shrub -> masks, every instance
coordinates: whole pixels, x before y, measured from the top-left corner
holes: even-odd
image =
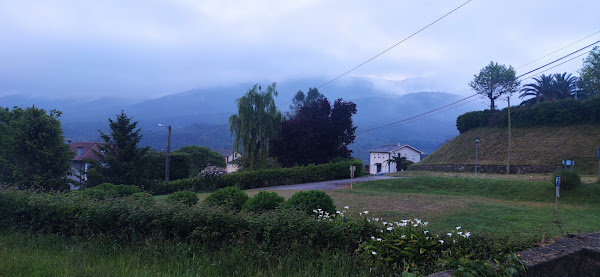
[[[178,191],[168,196],[167,201],[170,202],[174,203],[176,202],[185,204],[191,206],[196,205],[198,202],[198,198],[196,193],[195,192],[187,191]]]
[[[309,215],[314,215],[313,210],[321,209],[331,214],[336,213],[336,208],[331,197],[322,191],[314,190],[308,191],[301,191],[296,193],[286,202],[284,206],[286,209],[290,209],[294,208],[303,211]]]
[[[151,194],[144,192],[138,192],[131,195],[131,198],[137,201],[143,202],[146,203],[154,203],[155,201],[155,200]]]
[[[285,201],[284,197],[278,195],[276,192],[260,191],[258,194],[251,198],[243,205],[243,210],[251,212],[262,212],[276,209],[282,206]]]
[[[560,186],[561,190],[570,190],[574,189],[580,185],[581,183],[581,179],[579,175],[575,172],[568,170],[566,171],[562,170],[558,170],[553,173],[552,182],[553,184],[555,181],[555,176],[559,176],[561,177],[561,181]]]
[[[234,211],[240,211],[245,202],[249,199],[248,195],[243,191],[236,187],[227,187],[216,191],[210,194],[204,201],[206,203],[211,206],[222,206]]]

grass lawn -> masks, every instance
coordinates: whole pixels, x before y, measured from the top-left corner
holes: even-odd
[[[498,237],[515,237],[528,241],[539,241],[545,232],[546,237],[562,236],[568,233],[600,232],[600,183],[584,184],[572,191],[562,191],[559,200],[559,222],[554,224],[554,185],[548,182],[537,182],[488,178],[484,179],[449,177],[416,177],[377,181],[355,184],[353,191],[346,188],[327,192],[334,198],[338,208],[348,204],[355,213],[369,209],[369,214],[387,221],[395,221],[408,218],[419,218],[430,222],[431,230],[442,232],[451,230],[458,225],[471,232]]]

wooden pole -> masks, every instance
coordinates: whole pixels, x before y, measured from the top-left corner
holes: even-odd
[[[170,149],[171,131],[171,125],[169,125],[168,128],[168,137],[166,153],[165,173],[165,181],[169,182],[170,163]]]
[[[506,174],[510,174],[510,165],[511,147],[511,122],[510,103],[510,96],[506,99],[508,99],[508,148],[507,163]]]

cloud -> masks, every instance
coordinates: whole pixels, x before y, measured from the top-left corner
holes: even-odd
[[[199,1],[185,0],[163,1],[59,1],[24,1],[4,1],[0,5],[0,61],[0,90],[28,94],[65,95],[130,95],[149,97],[177,92],[192,88],[265,80],[277,81],[315,77],[334,78],[390,47],[459,5],[464,1],[385,1],[367,2],[355,0],[341,2],[323,1],[282,1],[266,0],[244,1]],[[543,0],[527,1],[508,0],[504,1],[473,1],[446,18],[349,74],[372,79],[379,86],[397,91],[407,91],[426,87],[440,91],[459,92],[468,90],[467,84],[473,74],[492,60],[517,67],[596,31],[596,13],[600,3],[576,0],[568,5],[552,5]],[[421,80],[422,86],[405,86],[401,89],[387,82],[376,81],[391,76],[404,76]],[[533,68],[598,39],[598,35],[522,69]],[[574,61],[555,70],[575,72],[582,63]]]

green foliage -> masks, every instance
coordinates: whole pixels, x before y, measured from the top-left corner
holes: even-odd
[[[59,119],[61,112],[52,109],[48,114],[45,110],[34,107],[24,109],[15,107],[11,110],[0,108],[0,183],[10,184],[22,188],[31,188],[49,190],[65,189],[67,184],[66,178],[70,167],[70,160],[73,156],[65,142]]]
[[[282,206],[285,201],[284,197],[280,196],[275,192],[261,191],[253,197],[247,200],[243,206],[243,210],[250,212],[260,213],[266,211],[274,210]]]
[[[116,120],[108,118],[110,130],[109,135],[99,131],[99,132],[104,143],[97,145],[101,153],[95,153],[100,159],[100,161],[95,161],[88,177],[88,185],[94,185],[105,182],[134,185],[141,185],[149,180],[144,159],[149,149],[148,147],[142,148],[137,147],[141,139],[140,128],[136,129],[138,122],[131,122],[131,118],[122,111],[117,115]]]
[[[269,85],[266,92],[262,91],[260,86],[255,85],[243,96],[236,100],[238,108],[238,114],[232,115],[229,119],[231,135],[235,137],[233,144],[234,152],[243,153],[244,161],[242,169],[256,170],[257,169],[265,168],[269,149],[269,140],[275,136],[279,125],[282,120],[282,115],[275,104],[274,99],[278,94],[276,90],[276,83]]]
[[[198,198],[196,193],[195,192],[187,191],[178,191],[168,196],[167,201],[170,202],[182,203],[186,205],[191,206],[196,205],[198,202]]]
[[[211,206],[221,206],[233,211],[241,211],[242,207],[246,202],[249,198],[247,194],[243,191],[236,187],[227,187],[218,190],[210,194],[203,202]]]
[[[407,170],[409,165],[415,163],[406,159],[408,158],[406,157],[400,156],[400,154],[395,155],[397,156],[392,156],[392,158],[388,160],[387,160],[384,162],[390,163],[394,163],[396,170],[397,171]]]
[[[133,194],[132,193],[131,198],[137,201],[143,202],[147,202],[154,203],[155,201],[155,200],[151,194],[144,192],[137,192]]]
[[[600,124],[600,97],[594,97],[587,100],[579,100],[569,99],[558,101],[540,103],[530,107],[511,107],[512,127],[518,127],[561,126],[565,126],[583,124]],[[508,119],[507,110],[506,108],[501,111],[492,111],[488,110],[471,112],[465,113],[457,118],[457,129],[462,133],[475,128],[488,126],[493,127],[503,127],[508,126]]]
[[[490,110],[495,111],[495,100],[504,95],[510,95],[518,90],[520,83],[516,77],[515,71],[510,65],[508,68],[504,65],[499,65],[498,63],[490,62],[490,64],[480,70],[480,74],[474,75],[474,80],[469,83],[469,86],[479,94],[486,97],[490,100]]]
[[[518,98],[524,98],[529,96],[533,96],[533,98],[523,101],[519,106],[532,106],[538,103],[565,99],[571,97],[575,94],[577,78],[572,76],[573,75],[565,73],[561,74],[557,73],[552,75],[545,75],[543,74],[538,77],[533,78],[534,83],[526,84],[521,90],[521,94]]]
[[[578,85],[582,90],[578,93],[578,97],[585,98],[592,97],[600,95],[600,48],[596,46],[589,54],[584,60],[583,66],[579,72],[581,76]]]
[[[331,197],[322,191],[314,190],[308,191],[300,191],[291,196],[285,204],[283,208],[290,209],[295,209],[300,210],[304,212],[309,215],[314,215],[316,210],[322,210],[326,211],[331,214],[335,213],[336,208]]]
[[[130,196],[136,193],[140,193],[140,188],[136,186],[130,185],[115,185],[111,183],[104,183],[94,187],[90,188],[79,191],[74,191],[70,193],[83,195],[98,199],[104,199],[108,197],[121,197]]]
[[[356,166],[357,171],[355,173],[356,177],[364,175],[364,168],[361,160],[350,160],[348,161],[318,165],[310,165],[302,167],[271,169],[237,172],[210,178],[193,178],[167,182],[150,182],[145,184],[145,188],[153,194],[165,194],[181,190],[190,190],[198,192],[209,192],[221,188],[234,186],[245,189],[294,184],[349,178],[349,166]]]
[[[551,180],[552,183],[555,183],[555,176],[560,176],[561,178],[560,189],[563,190],[573,190],[577,188],[577,187],[581,185],[581,179],[578,173],[574,172],[569,169],[569,170],[566,171],[562,170],[558,170],[553,173]]]
[[[181,152],[171,152],[170,155],[170,167],[169,180],[178,180],[188,178],[191,176],[190,169],[191,171],[191,157],[189,154]],[[145,162],[148,167],[148,174],[150,179],[155,180],[164,180],[165,174],[166,153],[162,152],[148,152],[144,158]]]
[[[174,151],[173,153],[186,153],[190,155],[191,161],[191,172],[192,176],[197,176],[198,173],[208,166],[215,166],[223,168],[226,168],[226,163],[224,157],[220,154],[211,150],[210,148],[203,146],[197,146],[194,145],[190,146],[184,146]]]
[[[470,260],[465,258],[455,259],[449,259],[452,266],[457,268],[453,275],[454,276],[466,277],[487,276],[499,276],[506,277],[527,276],[526,271],[527,269],[524,261],[520,260],[516,254],[513,253],[505,255],[500,259],[494,259],[494,265],[490,261],[474,260]]]

